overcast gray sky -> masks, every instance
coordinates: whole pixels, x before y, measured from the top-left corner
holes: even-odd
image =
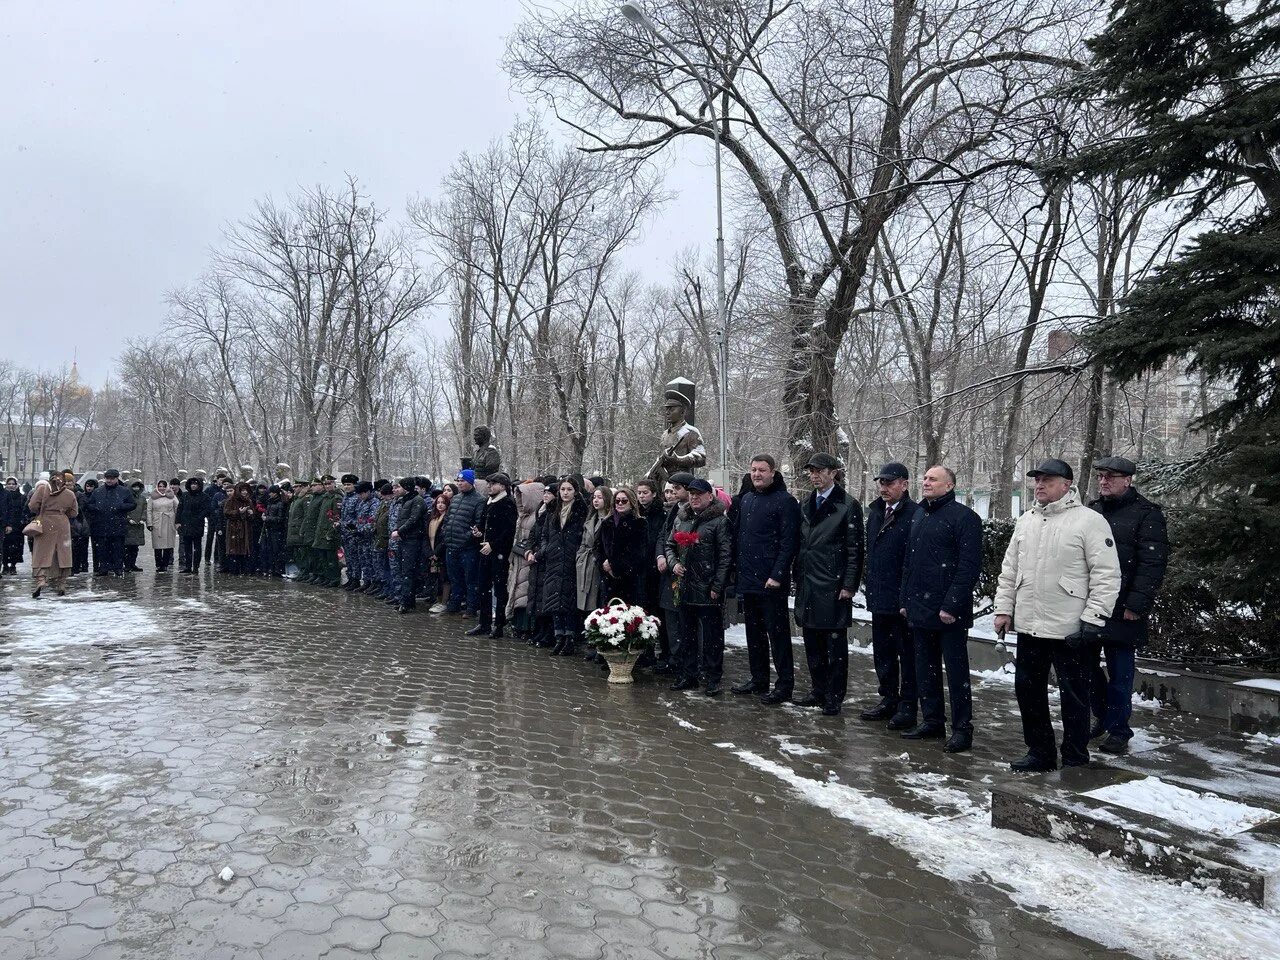
[[[49,2],[0,1],[0,212],[0,337],[4,357],[24,365],[52,368],[76,355],[84,379],[100,384],[126,339],[160,329],[166,291],[198,276],[223,224],[249,213],[255,199],[355,174],[379,203],[402,215],[407,197],[432,191],[459,151],[482,148],[529,108],[499,67],[505,37],[523,14],[517,0],[206,0],[60,0]],[[629,262],[652,280],[662,280],[673,252],[694,242],[710,248],[712,221],[708,151],[692,150],[692,159],[677,157],[667,184],[680,195],[650,227]],[[66,350],[58,350],[51,329],[64,332]]]

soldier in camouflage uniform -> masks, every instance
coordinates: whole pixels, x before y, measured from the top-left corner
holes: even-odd
[[[378,502],[375,513],[372,537],[374,582],[376,586],[373,592],[379,599],[390,599],[393,595],[391,590],[389,558],[388,552],[391,546],[389,521],[392,499],[391,484],[384,480],[379,483],[377,493]]]
[[[368,481],[361,481],[355,485],[356,504],[355,511],[355,530],[353,538],[353,548],[358,561],[357,575],[353,577],[350,561],[348,567],[348,578],[354,580],[356,586],[352,590],[367,590],[372,588],[374,583],[375,551],[373,544],[374,525],[379,502],[373,493],[373,484]]]
[[[338,530],[347,572],[347,582],[343,587],[349,591],[358,588],[361,577],[360,559],[355,538],[358,497],[354,489],[359,481],[358,475],[348,473],[341,477],[341,490],[338,509],[339,517]]]

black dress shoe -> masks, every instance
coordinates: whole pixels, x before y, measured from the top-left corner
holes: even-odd
[[[1110,733],[1097,747],[1101,752],[1114,755],[1119,755],[1127,753],[1129,748],[1129,744],[1128,740]]]
[[[752,681],[749,681],[732,686],[729,691],[735,695],[764,694],[768,689],[767,685],[758,684]]]
[[[794,705],[798,707],[819,707],[824,705],[823,701],[811,694],[801,699],[794,701]]]
[[[865,721],[878,721],[891,719],[896,714],[896,704],[892,705],[882,700],[877,706],[862,711],[859,715],[859,719]]]
[[[943,748],[945,753],[957,753],[968,752],[972,746],[972,735],[961,733],[953,733],[949,739],[945,743]]]
[[[768,705],[778,705],[790,701],[791,697],[790,692],[775,690],[763,695],[760,699],[763,704]]]
[[[463,632],[465,636],[479,636],[488,634],[490,630],[490,627],[478,624],[477,625]]]
[[[887,729],[897,731],[909,730],[917,725],[917,719],[915,713],[908,713],[900,711],[894,715],[887,725]]]
[[[36,587],[32,594],[32,599],[38,599],[41,594],[43,589],[43,585],[41,585]]]
[[[837,704],[828,704],[823,707],[822,713],[827,716],[835,716],[840,714],[842,708]]]
[[[409,613],[413,608],[403,604],[399,604],[396,609],[398,614],[404,615]]]
[[[901,734],[902,738],[910,740],[941,739],[945,737],[945,728],[941,726],[923,723]]]
[[[488,636],[492,639],[498,640],[504,638],[504,628],[502,625],[494,626]]]
[[[1101,721],[1095,721],[1089,730],[1088,737],[1091,741],[1104,735],[1106,731]]]
[[[1056,761],[1046,760],[1029,753],[1023,757],[1009,764],[1010,769],[1016,772],[1046,772],[1055,770],[1057,766]]]
[[[670,686],[670,689],[676,691],[683,691],[697,688],[699,685],[697,678],[685,678],[677,681]]]
[[[704,689],[704,693],[706,696],[713,697],[719,696],[722,692],[722,686],[718,683],[708,683]]]

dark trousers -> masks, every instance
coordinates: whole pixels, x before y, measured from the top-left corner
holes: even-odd
[[[205,563],[209,563],[214,557],[214,551],[215,545],[218,541],[218,537],[219,531],[214,527],[210,526],[207,530],[205,534],[203,553]],[[215,559],[221,559],[221,555]]]
[[[95,538],[94,555],[95,564],[101,563],[95,572],[122,574],[124,566],[124,535],[119,536],[104,536]]]
[[[322,585],[337,586],[341,583],[341,569],[338,558],[336,547],[313,547],[311,551],[312,561],[312,572],[318,578]]]
[[[570,636],[576,636],[582,629],[584,617],[578,610],[569,610],[567,611],[557,611],[551,614],[550,620],[554,635],[559,637]]]
[[[872,644],[874,668],[878,679],[878,692],[884,703],[914,717],[917,713],[916,659],[913,635],[904,617],[897,613],[872,613]]]
[[[250,572],[250,556],[247,554],[232,554],[225,557],[226,572],[237,575],[241,575]]]
[[[718,605],[698,605],[684,604],[679,609],[681,643],[676,654],[675,673],[681,679],[698,680],[700,672],[702,681],[708,686],[721,683],[723,673],[724,643],[723,609]]]
[[[497,624],[504,625],[506,621],[506,608],[509,594],[508,589],[509,555],[500,557],[495,554],[479,557],[479,581],[478,585],[479,625],[488,627],[493,625],[495,616]]]
[[[447,568],[451,589],[447,609],[451,612],[456,612],[464,607],[467,613],[476,614],[479,609],[479,564],[480,556],[477,549],[448,550],[447,561]]]
[[[1090,647],[1071,648],[1062,640],[1019,635],[1015,667],[1015,690],[1021,716],[1025,742],[1031,755],[1046,762],[1056,762],[1057,752],[1048,699],[1048,677],[1051,666],[1057,676],[1063,727],[1062,762],[1068,766],[1088,763]]]
[[[273,576],[280,575],[283,571],[285,559],[285,548],[282,535],[264,537],[261,545],[262,549],[262,563],[261,572]]]
[[[916,662],[916,677],[923,724],[945,726],[946,716],[943,692],[942,668],[945,662],[947,686],[950,697],[952,733],[972,734],[972,697],[967,642],[968,629],[958,624],[938,629],[913,628]]]
[[[825,630],[805,627],[802,632],[808,668],[810,673],[813,696],[827,706],[839,706],[843,701],[847,692],[848,660],[847,630]]]
[[[163,549],[154,549],[155,564],[157,572],[164,572],[172,565],[174,553],[173,547]]]
[[[91,535],[92,554],[91,561],[92,572],[97,573],[104,572],[103,563],[104,550],[102,537]]]
[[[22,528],[25,524],[18,522],[10,533],[4,535],[4,551],[3,562],[7,565],[15,565],[23,561],[23,541]]]
[[[667,643],[667,658],[670,665],[674,668],[679,661],[679,651],[681,644],[682,631],[680,615],[678,609],[662,607],[660,611],[660,617],[663,624]]]
[[[794,669],[787,592],[777,589],[760,593],[743,594],[743,602],[748,656],[752,684],[760,688],[768,688],[770,681],[770,653],[778,679],[773,690],[790,695],[794,686]]]
[[[194,571],[198,570],[201,562],[201,545],[202,535],[198,534],[193,536],[181,536],[179,543],[179,559],[180,569]]]
[[[419,558],[422,552],[424,542],[422,538],[399,538],[398,560],[400,577],[397,596],[399,604],[408,608],[415,608],[418,583]]]
[[[1094,646],[1088,658],[1092,668],[1090,691],[1092,713],[1107,733],[1127,741],[1132,738],[1133,732],[1129,724],[1132,708],[1132,696],[1136,670],[1136,648],[1126,645],[1107,644]],[[1105,655],[1106,671],[1100,666],[1100,657]]]
[[[88,568],[89,537],[72,538],[72,549],[73,559],[72,572],[77,573],[86,572]]]
[[[124,549],[124,566],[127,568],[132,568],[137,566],[137,560],[140,548],[138,545],[125,544]]]

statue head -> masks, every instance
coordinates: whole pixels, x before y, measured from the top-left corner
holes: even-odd
[[[477,426],[473,432],[473,439],[477,447],[483,447],[488,445],[492,439],[492,433],[489,427],[485,426]]]
[[[282,462],[276,463],[276,476],[280,479],[288,479],[290,476],[292,468],[288,463]]]
[[[663,408],[667,425],[672,428],[676,427],[686,420],[688,408],[688,400],[676,390],[668,390],[665,396]]]

